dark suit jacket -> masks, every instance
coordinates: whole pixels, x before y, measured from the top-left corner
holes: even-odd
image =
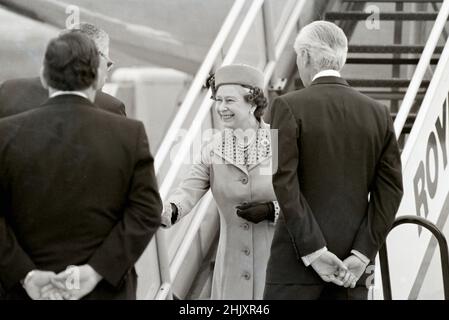
[[[59,273],[69,265],[89,264],[105,278],[88,297],[94,299],[134,299],[136,276],[133,265],[147,246],[160,224],[161,201],[145,131],[142,123],[103,111],[82,97],[71,95],[63,95],[51,99],[39,108],[0,120],[0,278],[11,298],[23,296],[24,292],[18,284],[31,269],[51,270]]]
[[[0,87],[0,118],[6,117],[30,110],[34,108],[38,107],[48,100],[48,90],[44,89],[41,84],[40,80],[37,76],[36,78],[27,78],[8,80],[3,83]],[[95,104],[102,109],[116,114],[126,116],[125,107],[121,101],[108,94],[98,91],[95,100]]]
[[[27,111],[40,106],[48,100],[48,91],[42,87],[39,77],[35,77],[33,78],[24,78],[9,80],[6,81],[0,85],[0,118],[10,116]],[[96,97],[95,104],[102,109],[119,115],[126,116],[125,106],[121,101],[108,94],[98,91]],[[2,286],[0,282],[0,300],[4,298]]]
[[[282,213],[276,227],[267,272],[267,284],[319,284],[323,282],[311,267],[306,268],[300,258],[325,246],[342,260],[348,257],[352,249],[358,250],[370,259],[374,258],[393,222],[402,196],[402,179],[400,155],[391,117],[386,107],[351,88],[344,79],[334,77],[322,77],[315,80],[310,87],[276,98],[273,102],[271,117],[273,129],[278,129],[278,168],[273,177],[274,188]]]

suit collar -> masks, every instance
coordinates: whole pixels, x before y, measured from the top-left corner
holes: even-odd
[[[78,91],[56,91],[50,95],[50,99],[51,98],[61,95],[75,95],[83,97],[87,99],[88,99],[88,97],[84,92]]]
[[[32,78],[23,78],[25,79],[34,85],[46,91],[48,96],[48,90],[43,87],[41,81],[39,77],[36,77]],[[95,99],[95,104],[94,104],[96,107],[97,100],[101,97],[108,96],[101,90],[97,90],[96,92]],[[49,98],[47,101],[48,101],[51,99]],[[89,100],[90,104],[92,104]],[[47,102],[43,103],[46,104],[46,103]]]
[[[319,77],[314,80],[311,85],[311,86],[325,84],[337,84],[346,86],[350,86],[349,85],[346,80],[340,77],[330,76],[322,76],[324,77]]]
[[[337,77],[341,77],[341,76],[340,72],[330,69],[326,69],[328,70],[323,70],[319,72],[313,77],[312,82],[318,78],[320,77],[331,76]]]
[[[59,95],[52,98],[50,98],[41,106],[47,106],[54,105],[69,104],[74,105],[72,104],[91,106],[89,107],[99,108],[89,100],[83,97],[77,95],[73,95],[65,94],[63,95]]]

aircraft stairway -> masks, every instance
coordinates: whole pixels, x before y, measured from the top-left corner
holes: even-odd
[[[404,177],[404,197],[397,216],[414,215],[424,218],[433,223],[447,235],[449,226],[446,222],[449,211],[449,180],[447,135],[448,131],[449,51],[446,28],[449,11],[449,1],[416,1],[334,1],[322,6],[317,18],[309,15],[309,20],[300,20],[303,24],[321,17],[339,24],[346,32],[350,41],[347,63],[342,74],[352,86],[388,106],[395,121],[395,129],[401,146]],[[390,272],[394,299],[434,299],[443,297],[443,283],[438,255],[433,254],[436,248],[436,240],[431,238],[430,233],[415,225],[405,225],[393,230],[388,239]],[[282,53],[275,50],[271,54],[268,46],[265,70],[267,89],[272,97],[302,87],[297,73],[292,48],[286,49],[283,43]],[[206,299],[210,291],[214,246],[218,240],[214,237],[200,262],[192,282],[181,295],[176,290],[176,280],[166,288],[162,285],[160,291],[168,294],[159,294],[156,298],[167,298],[171,289],[180,299]],[[208,216],[205,211],[214,210],[203,204],[205,210],[196,212],[183,241],[203,225],[202,218]],[[376,280],[373,284],[370,299],[382,299],[381,276],[378,262],[374,271]],[[300,6],[300,12],[290,17],[297,24],[300,17],[308,8]],[[193,135],[199,133],[199,128],[187,135],[183,142],[194,140]],[[202,106],[210,113],[210,103],[204,102],[197,112],[201,114]],[[285,54],[290,51],[290,63],[285,65],[279,62],[287,60]],[[168,174],[177,175],[176,166],[172,164]],[[240,60],[223,58],[224,64]],[[290,38],[297,34],[298,28],[292,28]],[[201,121],[193,120],[191,129]],[[163,197],[167,193],[161,185]],[[177,254],[187,250],[178,248]],[[379,43],[373,43],[373,39],[379,39]],[[260,2],[261,8],[267,3]],[[178,263],[184,265],[185,259]]]

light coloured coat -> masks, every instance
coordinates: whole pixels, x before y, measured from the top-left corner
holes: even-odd
[[[242,162],[243,153],[237,148],[233,135],[228,129],[214,136],[212,142],[202,148],[201,160],[192,166],[187,177],[168,200],[178,207],[178,220],[188,214],[210,187],[218,208],[220,219],[220,235],[212,285],[212,299],[262,299],[265,282],[266,269],[274,230],[274,224],[266,220],[256,224],[247,221],[236,215],[236,206],[246,203],[262,203],[276,200],[272,184],[272,162],[271,139],[268,125],[262,122],[258,131],[257,139],[249,149],[249,157],[246,163]]]

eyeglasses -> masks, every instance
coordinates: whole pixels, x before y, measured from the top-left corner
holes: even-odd
[[[107,70],[110,71],[114,65],[114,62],[107,56],[102,52],[100,50],[99,53],[107,62]]]

